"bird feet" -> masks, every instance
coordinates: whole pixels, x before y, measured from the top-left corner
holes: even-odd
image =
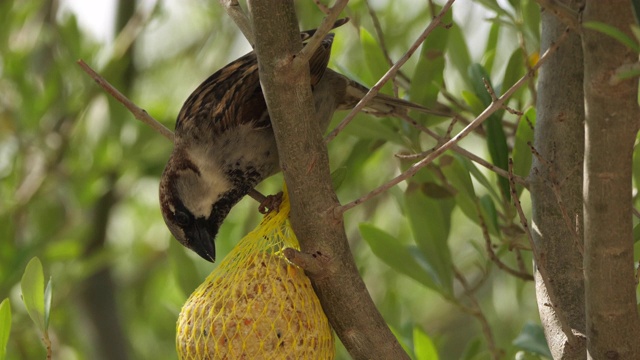
[[[273,195],[269,195],[264,198],[264,200],[260,202],[258,209],[261,214],[266,214],[272,211],[278,211],[283,198],[283,191]]]

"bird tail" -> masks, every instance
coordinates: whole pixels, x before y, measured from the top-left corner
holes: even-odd
[[[445,117],[450,117],[454,115],[449,112],[430,109],[420,105],[401,99],[383,94],[377,94],[364,106],[364,111],[380,116],[399,115],[406,115],[408,110],[412,110],[431,115]],[[368,93],[369,89],[355,81],[349,79],[349,81],[346,92],[345,100],[341,105],[339,109],[343,110],[347,110],[352,108]]]

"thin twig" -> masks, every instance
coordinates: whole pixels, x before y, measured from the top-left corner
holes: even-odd
[[[337,0],[335,4],[331,7],[329,12],[318,27],[315,33],[308,41],[304,47],[300,50],[296,56],[297,60],[302,62],[307,63],[327,34],[333,27],[335,22],[344,8],[345,8],[349,0]]]
[[[369,0],[365,0],[365,6],[366,6],[373,23],[374,29],[376,33],[380,47],[386,60],[389,66],[392,67],[394,64],[389,53],[384,37],[384,33],[380,22],[376,12],[370,5]],[[399,86],[395,76],[392,78],[394,95],[397,97],[398,95],[398,90]],[[400,71],[398,71],[397,76],[402,77],[404,81],[410,83],[410,79]]]
[[[80,67],[97,83],[108,93],[121,103],[133,114],[135,118],[150,126],[162,135],[173,142],[173,132],[152,117],[143,109],[136,105],[116,89],[107,81],[93,70],[90,66],[80,59],[77,62]]]
[[[518,269],[522,272],[526,272],[526,267],[523,259],[521,250],[518,248],[516,247],[512,250],[515,252],[516,256],[516,260],[518,267]]]
[[[450,140],[430,154],[422,160],[416,163],[402,173],[385,184],[375,189],[363,196],[336,209],[340,214],[378,195],[401,182],[413,176],[423,167],[430,163],[436,158],[446,151],[450,149],[461,140],[467,136],[485,121],[489,116],[502,107],[506,100],[526,82],[529,76],[533,76],[534,72],[529,72],[519,80],[499,98],[491,103],[490,105],[459,133]],[[544,64],[549,57],[557,50],[559,46],[567,37],[568,31],[565,31],[561,37],[547,49],[533,69],[534,71]]]
[[[321,0],[313,0],[313,1],[321,12],[323,12],[325,15],[329,13],[330,12],[330,8],[326,5],[325,5],[319,1]]]
[[[528,238],[538,271],[547,291],[547,295],[552,303],[550,305],[554,310],[556,316],[560,324],[561,329],[567,338],[567,342],[572,346],[576,346],[578,340],[575,335],[574,335],[564,312],[558,309],[555,304],[558,304],[554,288],[549,286],[551,278],[548,273],[545,265],[542,261],[541,256],[535,244],[528,222],[521,205],[513,179],[511,177],[509,183],[511,196],[522,226]],[[513,160],[509,158],[508,167],[509,165],[509,174],[513,174]]]
[[[508,178],[508,172],[505,170],[494,165],[482,158],[463,148],[456,144],[451,147],[451,150],[471,160],[504,178]],[[447,137],[443,138],[439,136],[436,132],[420,124],[409,116],[407,115],[403,115],[399,117],[406,121],[421,131],[433,138],[437,141],[437,146],[444,144],[451,139],[449,129],[452,127],[450,126],[447,132]],[[404,159],[413,159],[424,158],[434,151],[436,149],[431,149],[417,154],[401,155],[396,155],[396,157]],[[514,174],[515,182],[527,189],[529,188],[529,184],[526,179]],[[451,125],[458,119],[457,116],[451,124]]]
[[[426,38],[441,22],[443,17],[450,8],[455,0],[448,0],[442,8],[441,12],[436,16],[432,20],[423,32],[408,50],[385,74],[369,91],[356,105],[347,116],[343,119],[341,123],[325,137],[326,144],[336,137],[338,133],[344,129],[347,125],[365,106],[367,102],[377,95],[380,90],[388,80],[394,77],[399,70],[413,54]]]
[[[460,271],[454,267],[453,269],[455,278],[459,281],[462,287],[465,291],[466,296],[471,303],[471,307],[466,307],[459,303],[455,302],[460,308],[476,318],[479,322],[483,333],[487,341],[487,345],[493,359],[496,360],[501,359],[503,355],[502,350],[497,347],[495,341],[491,327],[477,300],[473,295],[466,280]]]
[[[480,225],[485,242],[485,248],[490,260],[494,263],[501,269],[510,274],[518,278],[522,279],[526,281],[533,281],[534,279],[532,275],[525,271],[520,271],[513,269],[504,263],[495,253],[493,249],[493,245],[489,233],[488,228],[483,215],[482,215],[479,203],[476,201],[476,208],[479,219]]]
[[[250,20],[248,16],[241,7],[237,0],[219,0],[221,4],[225,9],[230,18],[232,19],[243,34],[252,47],[253,48],[255,44],[253,33],[251,29]]]
[[[526,48],[525,37],[522,31],[518,32],[519,43],[523,56],[523,61],[527,71],[532,71],[530,61],[530,55]],[[537,102],[537,94],[536,83],[535,78],[532,77],[529,82],[528,86],[531,97],[531,103],[536,104]]]

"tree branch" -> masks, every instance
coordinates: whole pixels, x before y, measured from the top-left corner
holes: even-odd
[[[533,75],[538,68],[543,65],[565,39],[568,32],[565,32],[541,57],[537,64],[533,67],[532,72],[525,75],[520,79],[499,98],[494,101],[468,125],[452,138],[420,161],[416,163],[402,173],[386,183],[357,199],[336,209],[340,214],[378,195],[405,180],[415,175],[420,169],[429,164],[444,152],[450,149],[460,141],[471,133],[478,127],[496,111],[502,108],[511,95],[527,81],[529,77]],[[359,103],[359,106],[364,99]]]
[[[133,114],[135,118],[150,126],[162,135],[173,142],[173,132],[153,118],[143,109],[137,106],[97,73],[81,59],[76,62],[86,73],[108,93],[121,103]]]
[[[236,25],[241,31],[245,37],[252,47],[255,47],[255,41],[253,33],[251,29],[251,24],[248,16],[242,9],[238,1],[236,0],[219,0],[221,4],[225,9],[230,18],[234,21]]]
[[[331,131],[325,138],[325,142],[329,142],[336,137],[339,132],[342,131],[355,116],[359,112],[364,108],[368,101],[375,97],[388,80],[394,77],[399,70],[413,54],[424,41],[426,38],[436,27],[441,25],[441,20],[455,0],[448,0],[442,8],[441,12],[435,16],[427,27],[405,54],[401,57],[369,91],[356,105],[334,130]]]
[[[256,0],[248,2],[254,29],[262,29],[255,36],[261,82],[276,137],[282,170],[289,190],[291,205],[291,223],[299,239],[302,253],[319,255],[326,259],[324,271],[309,275],[317,295],[332,326],[354,359],[409,359],[397,341],[373,303],[359,274],[349,247],[341,217],[336,218],[332,210],[339,205],[331,184],[327,153],[315,115],[310,86],[308,62],[297,56],[302,46],[292,1]],[[328,26],[334,22],[327,21]]]

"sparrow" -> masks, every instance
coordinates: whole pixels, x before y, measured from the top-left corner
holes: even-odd
[[[194,251],[205,260],[215,261],[215,238],[221,225],[233,206],[263,180],[279,171],[279,161],[275,138],[260,84],[256,54],[252,51],[227,65],[213,74],[194,90],[184,103],[177,118],[174,136],[174,148],[162,174],[159,189],[160,206],[163,218],[172,235],[184,246]],[[335,111],[352,109],[370,89],[332,70],[327,68],[334,34],[330,33],[326,36],[309,61],[310,79],[317,119],[321,130],[325,131]],[[379,94],[367,104],[365,109],[377,115],[387,115],[397,113],[406,113],[408,109],[434,114],[430,109],[396,98]],[[313,35],[315,29],[301,33],[303,41]],[[340,26],[349,19],[337,21],[334,27]]]

